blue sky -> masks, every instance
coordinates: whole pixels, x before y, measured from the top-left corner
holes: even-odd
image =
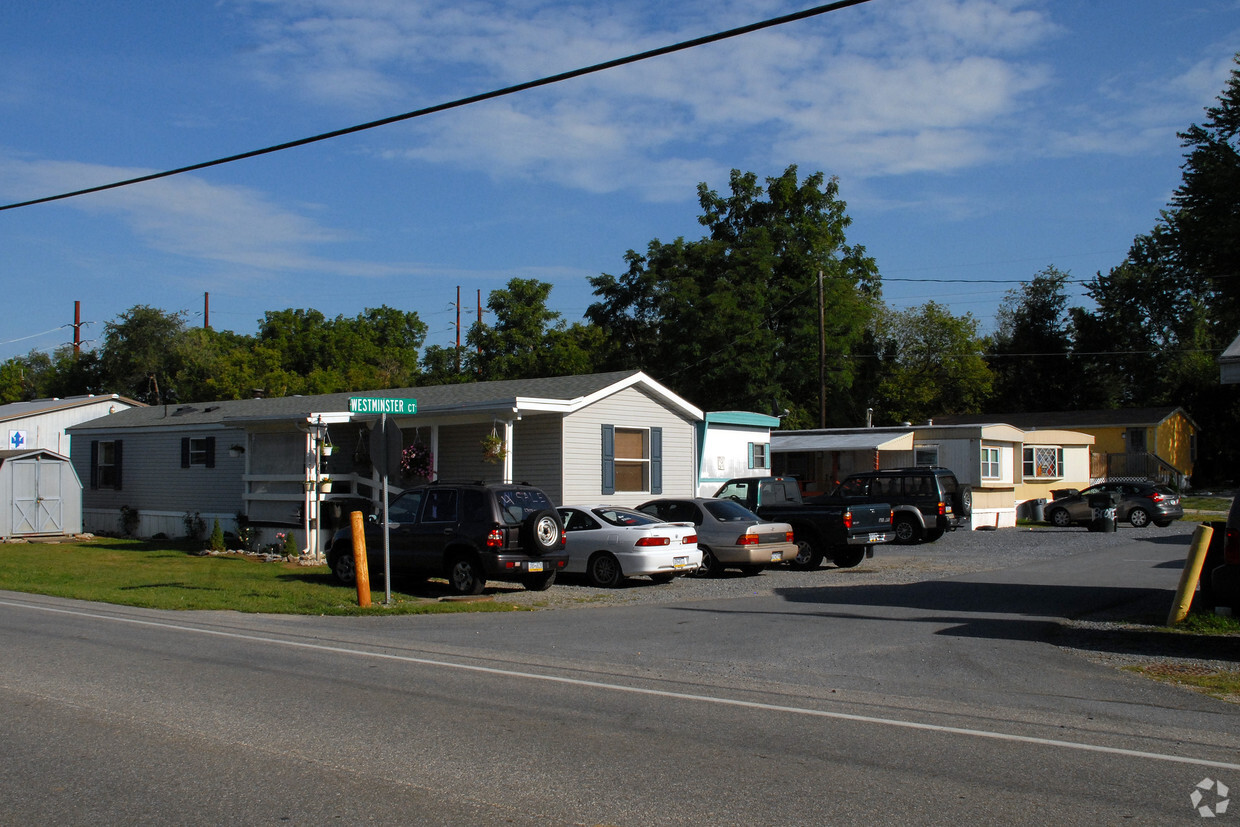
[[[187,313],[198,325],[209,292],[211,326],[251,334],[265,311],[312,306],[332,318],[383,304],[417,312],[430,327],[428,344],[452,344],[457,286],[470,321],[476,298],[518,276],[551,282],[551,307],[576,322],[593,299],[587,277],[623,271],[625,250],[644,250],[650,239],[699,238],[697,183],[725,192],[732,167],[772,177],[791,165],[836,176],[852,222],[848,239],[876,257],[889,306],[905,309],[934,299],[989,326],[1005,292],[1050,264],[1083,280],[1122,261],[1134,236],[1151,230],[1180,178],[1182,150],[1175,133],[1201,118],[1223,88],[1240,42],[1240,0],[876,0],[857,7],[506,98],[161,181],[0,213],[1,359],[70,342],[74,300],[82,301],[83,339],[97,340],[105,323],[138,303]],[[0,12],[0,201],[10,203],[198,162],[366,122],[811,7],[776,0],[582,3],[529,0],[181,0],[177,3],[48,1],[6,4]],[[925,279],[969,279],[977,283],[928,283]]]

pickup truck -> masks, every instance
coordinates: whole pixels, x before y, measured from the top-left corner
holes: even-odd
[[[854,567],[873,554],[873,545],[894,540],[891,505],[882,503],[852,504],[834,503],[807,503],[803,501],[798,483],[794,478],[763,476],[728,480],[715,493],[716,498],[735,500],[765,520],[784,522],[792,525],[799,554],[789,564],[795,569],[816,569],[826,557],[841,569]]]

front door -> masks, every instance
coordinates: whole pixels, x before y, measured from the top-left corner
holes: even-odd
[[[61,468],[59,463],[38,457],[12,461],[13,504],[12,521],[12,532],[15,536],[38,534],[64,534],[63,507],[61,489]]]

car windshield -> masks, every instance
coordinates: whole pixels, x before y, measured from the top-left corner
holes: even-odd
[[[758,516],[738,503],[728,500],[712,500],[703,503],[704,508],[717,520],[723,522],[738,522],[742,521],[755,522],[761,521]]]
[[[592,510],[593,514],[601,520],[609,524],[617,526],[635,526],[656,524],[662,522],[659,518],[636,510],[616,508],[597,508]]]
[[[553,510],[552,504],[541,490],[533,488],[502,488],[496,490],[495,494],[505,523],[515,526],[521,524],[531,515],[543,510]]]

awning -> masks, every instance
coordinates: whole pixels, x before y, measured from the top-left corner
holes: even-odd
[[[837,451],[912,450],[914,445],[914,431],[900,432],[876,432],[871,430],[864,432],[838,433],[813,433],[790,435],[771,434],[771,453]]]

